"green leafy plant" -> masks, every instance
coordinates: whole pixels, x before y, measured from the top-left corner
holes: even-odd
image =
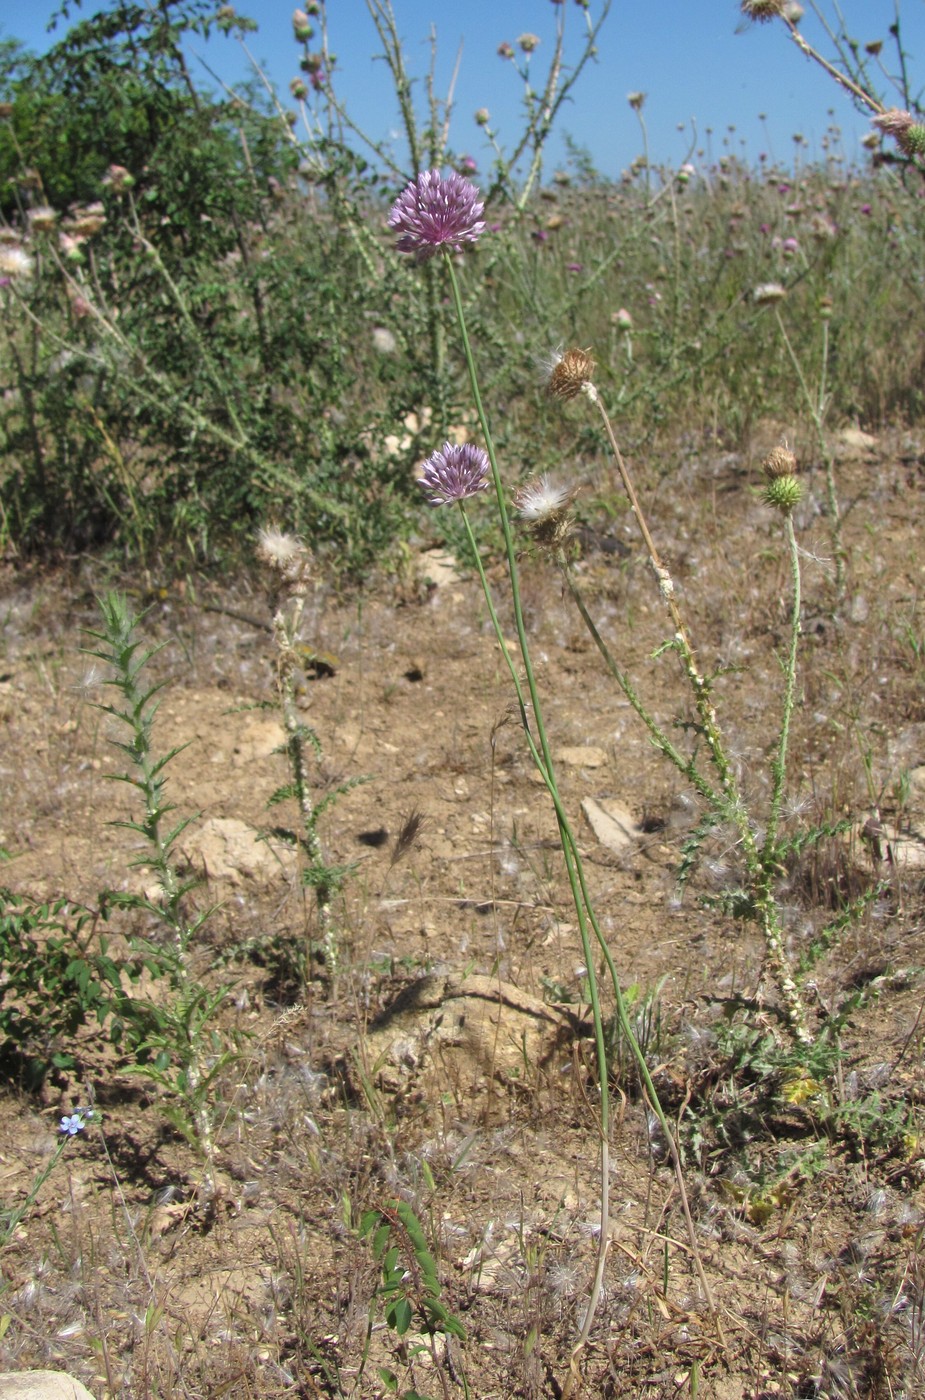
[[[108,1022],[112,1040],[119,1042],[127,999],[123,990],[123,972],[138,977],[139,961],[116,959],[110,954],[107,940],[97,932],[97,917],[63,899],[38,903],[3,887],[0,891],[0,1062],[7,1072],[34,1088],[52,1069],[72,1069],[77,1062],[76,1032],[91,1020],[102,1026]]]
[[[381,1282],[376,1296],[381,1305],[386,1326],[394,1333],[400,1347],[413,1325],[425,1335],[426,1341],[405,1349],[406,1364],[413,1377],[415,1356],[425,1351],[432,1357],[445,1396],[449,1394],[444,1365],[436,1347],[437,1338],[464,1340],[466,1333],[462,1324],[442,1301],[437,1265],[417,1216],[405,1200],[392,1200],[379,1209],[370,1210],[361,1217],[359,1237],[370,1239],[374,1256],[381,1269]],[[379,1369],[379,1376],[388,1393],[399,1395],[401,1400],[428,1400],[415,1388],[401,1390],[398,1375],[388,1367]]]
[[[208,909],[189,915],[186,900],[196,882],[180,879],[175,845],[191,818],[170,822],[173,809],[166,796],[166,767],[181,750],[176,747],[158,758],[153,749],[153,727],[157,706],[155,698],[163,683],[148,683],[143,673],[158,648],[145,649],[137,632],[141,619],[132,613],[124,596],[110,593],[100,600],[103,629],[87,633],[97,643],[88,653],[105,664],[109,674],[103,683],[119,691],[119,701],[98,706],[117,723],[125,737],[111,740],[129,762],[126,772],[110,775],[113,781],[125,783],[138,794],[143,810],[140,819],[117,820],[113,824],[138,834],[145,848],[131,863],[152,868],[159,888],[157,897],[126,892],[110,895],[111,906],[147,913],[167,936],[167,945],[147,939],[136,941],[167,974],[171,993],[166,1002],[144,1004],[147,1025],[134,1044],[138,1062],[130,1068],[165,1092],[169,1117],[205,1158],[208,1187],[213,1188],[214,1153],[212,1123],[216,1108],[214,1088],[217,1077],[236,1058],[236,1051],[214,1025],[216,1013],[227,997],[227,987],[211,992],[196,979],[192,970],[193,942],[208,916]]]
[[[339,784],[319,799],[313,793],[311,779],[311,758],[320,759],[322,746],[316,732],[302,721],[296,703],[296,681],[303,651],[298,635],[305,603],[311,560],[299,539],[274,529],[261,531],[258,543],[258,556],[274,573],[283,595],[273,619],[272,630],[277,649],[277,676],[278,702],[287,738],[278,752],[285,754],[290,770],[290,781],[275,790],[267,802],[272,807],[292,800],[296,805],[301,822],[299,830],[286,826],[274,826],[266,833],[299,852],[303,885],[314,890],[319,932],[318,940],[329,973],[334,976],[338,969],[338,942],[332,903],[353,867],[333,864],[325,856],[318,822],[326,808],[366,779],[358,776]]]

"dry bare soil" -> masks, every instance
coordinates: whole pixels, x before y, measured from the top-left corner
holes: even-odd
[[[196,944],[195,971],[210,987],[229,986],[217,1023],[242,1049],[214,1093],[216,1193],[202,1191],[204,1167],[146,1081],[132,1077],[96,1027],[79,1032],[75,1071],[50,1075],[42,1090],[2,1089],[0,1196],[17,1206],[54,1149],[58,1117],[93,1098],[97,1122],[72,1143],[0,1256],[0,1369],[67,1368],[100,1397],[382,1396],[391,1370],[402,1394],[492,1397],[560,1395],[593,1275],[598,1214],[595,1078],[581,950],[548,799],[533,772],[476,578],[421,549],[419,577],[344,599],[317,585],[302,630],[307,644],[334,654],[333,674],[306,677],[300,704],[323,749],[313,778],[318,797],[353,777],[366,780],[333,803],[320,822],[327,859],[354,867],[335,906],[336,966],[306,952],[317,931],[312,901],[286,852],[252,836],[296,814],[266,804],[284,781],[271,635],[230,613],[271,616],[260,580],[119,581],[149,603],[143,635],[164,646],[150,666],[166,683],[155,728],[157,748],[186,745],[169,769],[169,798],[192,821],[178,842],[182,867],[203,877],[190,901],[211,911]],[[671,1163],[622,1046],[615,1046],[611,1237],[603,1297],[574,1393],[593,1397],[925,1395],[925,1140],[922,1125],[925,960],[920,829],[925,831],[925,633],[921,611],[923,438],[898,432],[835,441],[849,565],[847,597],[837,602],[821,473],[811,473],[798,521],[804,568],[803,644],[786,819],[790,830],[849,818],[855,829],[810,846],[780,877],[792,954],[797,960],[859,895],[876,891],[815,966],[806,994],[819,1020],[847,1001],[838,1066],[826,1084],[769,1077],[751,1042],[786,1037],[756,936],[717,903],[736,878],[736,850],[719,830],[682,899],[676,873],[699,811],[607,674],[550,564],[525,558],[522,588],[547,725],[608,941],[636,1009],[655,1081],[681,1134],[687,1189],[712,1307],[696,1275]],[[98,564],[49,573],[7,568],[2,597],[2,883],[35,899],[63,895],[97,909],[102,889],[150,889],[134,832],[109,823],[136,815],[130,789],[106,780],[119,766],[98,673],[79,649],[104,581]],[[704,669],[715,672],[719,719],[759,821],[766,807],[790,601],[779,523],[755,498],[760,444],[748,455],[685,442],[637,467]],[[677,657],[655,654],[669,628],[630,520],[619,512],[597,526],[630,553],[585,546],[579,570],[602,631],[662,723],[689,717]],[[438,1260],[443,1302],[466,1329],[463,1342],[386,1328],[371,1245],[357,1230],[363,1213],[398,1198],[410,1202]],[[588,824],[588,800],[632,818],[627,845],[614,850]],[[145,913],[128,911],[99,926],[117,948],[135,932],[157,935]],[[413,812],[424,818],[414,846],[395,861],[395,840]],[[412,1251],[397,1230],[413,1291]]]

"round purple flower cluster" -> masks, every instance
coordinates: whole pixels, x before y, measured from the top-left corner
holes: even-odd
[[[483,220],[484,206],[474,185],[455,171],[444,179],[436,169],[423,173],[409,184],[393,205],[388,220],[389,227],[399,233],[397,247],[399,251],[416,255],[418,261],[425,261],[443,248],[456,252],[466,243],[474,243],[486,227]]]
[[[461,501],[478,493],[487,488],[490,465],[486,452],[472,443],[458,444],[445,443],[443,448],[434,452],[424,463],[418,483],[429,495],[430,503],[435,506]]]

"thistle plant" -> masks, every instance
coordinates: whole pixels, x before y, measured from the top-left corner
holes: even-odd
[[[807,1013],[786,952],[781,914],[773,889],[782,862],[778,834],[794,700],[801,603],[799,557],[791,513],[802,495],[794,456],[787,448],[777,448],[765,462],[765,503],[781,512],[790,561],[793,599],[780,728],[771,767],[772,791],[768,822],[761,838],[746,805],[717,717],[710,678],[703,674],[676,596],[673,579],[656,546],[608,414],[593,379],[596,366],[588,350],[571,349],[552,358],[547,388],[553,397],[566,401],[583,396],[598,411],[626,494],[642,538],[673,633],[660,651],[675,651],[694,702],[697,735],[705,743],[709,767],[703,768],[695,754],[683,755],[649,711],[626,672],[617,663],[592,618],[565,545],[569,525],[566,501],[552,501],[544,515],[537,511],[538,489],[529,487],[519,495],[520,510],[539,543],[551,543],[569,591],[610,672],[645,725],[656,748],[683,774],[707,809],[687,847],[680,879],[686,879],[698,848],[710,830],[726,823],[733,828],[745,868],[744,886],[727,901],[732,912],[759,925],[765,944],[765,971],[777,987],[791,1034],[799,1045],[811,1044]]]
[[[925,171],[925,130],[919,96],[912,88],[909,75],[908,55],[902,41],[899,0],[895,7],[895,19],[889,30],[896,52],[896,70],[891,74],[880,61],[882,41],[871,41],[862,48],[848,33],[838,6],[834,6],[836,21],[831,24],[818,0],[807,0],[834,49],[835,62],[831,61],[803,35],[799,27],[804,7],[795,0],[741,0],[740,7],[747,20],[759,23],[779,21],[784,25],[790,39],[804,56],[821,68],[849,97],[859,110],[870,113],[874,131],[895,141],[898,162]],[[878,65],[881,74],[903,105],[899,108],[878,91],[871,69]]]
[[[319,816],[340,796],[365,780],[360,777],[349,779],[317,801],[312,792],[310,752],[320,758],[321,749],[317,733],[302,721],[296,702],[297,684],[304,649],[298,639],[310,577],[310,558],[307,550],[296,537],[272,527],[260,531],[257,547],[258,558],[275,574],[281,596],[272,620],[272,631],[277,650],[277,689],[286,738],[283,748],[289,765],[290,780],[270,795],[270,807],[294,799],[300,816],[300,831],[277,825],[270,834],[297,850],[302,860],[302,883],[314,890],[320,947],[329,976],[335,977],[339,967],[339,947],[331,902],[352,867],[332,865],[326,860],[319,831]]]
[[[825,423],[831,401],[828,384],[829,354],[830,350],[829,325],[832,308],[831,299],[827,299],[819,308],[822,331],[822,342],[818,382],[815,386],[811,384],[784,323],[779,306],[775,305],[774,312],[779,331],[798,379],[802,396],[811,420],[818,448],[824,464],[828,518],[835,566],[835,583],[836,599],[840,602],[844,596],[846,577],[846,556],[842,538],[841,518],[836,485],[833,454],[825,438]]]
[[[127,771],[108,776],[135,789],[144,810],[140,819],[115,820],[112,824],[138,834],[144,849],[130,864],[153,869],[157,884],[156,894],[110,893],[105,904],[148,913],[167,937],[167,945],[151,939],[143,940],[146,964],[156,973],[167,975],[173,993],[166,1004],[147,1004],[146,1027],[134,1047],[138,1061],[130,1070],[148,1079],[167,1094],[166,1112],[174,1125],[201,1154],[206,1168],[204,1184],[208,1199],[216,1194],[213,1128],[214,1094],[217,1078],[237,1054],[212,1024],[228,988],[210,991],[195,978],[192,965],[194,941],[210,910],[189,914],[186,899],[196,882],[180,879],[177,843],[192,817],[171,822],[172,807],[165,795],[165,769],[183,745],[156,758],[153,743],[153,726],[161,683],[149,683],[142,673],[159,648],[143,649],[137,631],[141,618],[132,614],[123,595],[109,594],[100,600],[103,628],[87,632],[96,645],[87,652],[105,664],[109,674],[103,683],[119,692],[119,701],[97,706],[118,724],[124,737],[111,739],[127,760]]]
[[[551,799],[582,946],[593,1024],[600,1098],[597,1132],[599,1149],[601,1206],[597,1265],[564,1393],[568,1394],[579,1381],[578,1359],[588,1339],[602,1289],[609,1238],[610,1129],[609,1069],[605,1023],[596,968],[595,942],[607,967],[621,1030],[636,1059],[646,1095],[670,1146],[685,1210],[686,1196],[673,1132],[665,1116],[632,1025],[611,951],[602,933],[586,881],[580,850],[560,795],[524,620],[515,544],[506,493],[481,392],[452,254],[476,241],[482,227],[482,206],[474,186],[455,175],[445,179],[434,170],[410,183],[393,206],[388,224],[399,236],[398,248],[422,262],[441,254],[455,312],[474,405],[485,446],[445,444],[424,462],[419,482],[434,505],[457,504],[485,598],[491,622],[514,687],[521,725],[531,757]],[[503,540],[522,674],[506,641],[466,504],[473,497],[492,488]],[[707,1302],[712,1306],[688,1212],[691,1247]]]

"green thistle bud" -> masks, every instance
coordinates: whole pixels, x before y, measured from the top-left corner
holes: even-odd
[[[907,154],[917,156],[925,155],[925,126],[914,124],[906,132],[902,147]]]
[[[762,494],[764,502],[786,516],[790,515],[802,497],[803,489],[801,484],[796,477],[788,475],[773,478],[768,481]]]

